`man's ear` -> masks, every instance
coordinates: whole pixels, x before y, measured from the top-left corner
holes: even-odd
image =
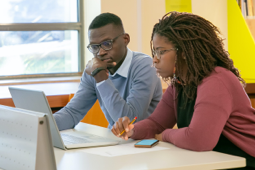
[[[129,34],[125,33],[124,36],[125,45],[127,46],[128,45],[130,41],[130,37]]]

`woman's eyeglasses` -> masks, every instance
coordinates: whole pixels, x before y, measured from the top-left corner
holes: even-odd
[[[153,57],[156,56],[158,60],[160,60],[162,55],[163,55],[167,52],[175,50],[178,51],[178,48],[170,48],[172,49],[162,50],[152,50]]]

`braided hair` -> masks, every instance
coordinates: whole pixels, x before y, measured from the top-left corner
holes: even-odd
[[[201,84],[202,80],[206,77],[210,75],[216,66],[220,66],[229,70],[238,78],[241,83],[245,86],[245,81],[241,77],[237,68],[235,68],[233,64],[233,60],[229,58],[229,53],[223,49],[223,40],[220,36],[220,32],[217,27],[207,20],[199,16],[188,13],[170,12],[164,15],[160,21],[154,25],[153,32],[151,38],[151,50],[153,50],[152,44],[153,36],[156,34],[166,37],[176,48],[178,48],[177,54],[176,69],[176,75],[180,82],[182,82],[181,84],[175,83],[174,85],[177,90],[177,95],[179,91],[178,89],[182,88],[185,95],[185,103],[187,103],[189,99],[194,99],[198,85]],[[186,62],[187,68],[187,72],[183,80],[179,78],[183,76],[183,62]],[[185,60],[179,59],[185,55]]]

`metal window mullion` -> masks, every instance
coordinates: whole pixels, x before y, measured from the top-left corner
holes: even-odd
[[[5,24],[0,24],[0,31],[36,31],[41,30],[39,31],[48,30],[78,30],[80,31],[82,27],[82,24],[78,22],[79,23],[23,23]]]
[[[81,24],[81,28],[79,32],[79,41],[78,46],[79,50],[78,51],[79,53],[78,58],[79,56],[78,62],[79,60],[79,65],[78,63],[79,68],[78,68],[80,72],[84,72],[83,71],[85,68],[85,56],[84,52],[85,44],[85,38],[84,27],[85,23],[84,16],[84,1],[82,0],[78,0],[79,7],[78,5],[77,9],[78,7],[78,20]]]

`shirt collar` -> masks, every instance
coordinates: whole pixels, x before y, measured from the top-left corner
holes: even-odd
[[[113,77],[117,74],[118,74],[123,77],[127,78],[129,68],[131,64],[133,52],[128,48],[127,49],[127,54],[123,62],[116,72],[112,75],[109,75]]]

